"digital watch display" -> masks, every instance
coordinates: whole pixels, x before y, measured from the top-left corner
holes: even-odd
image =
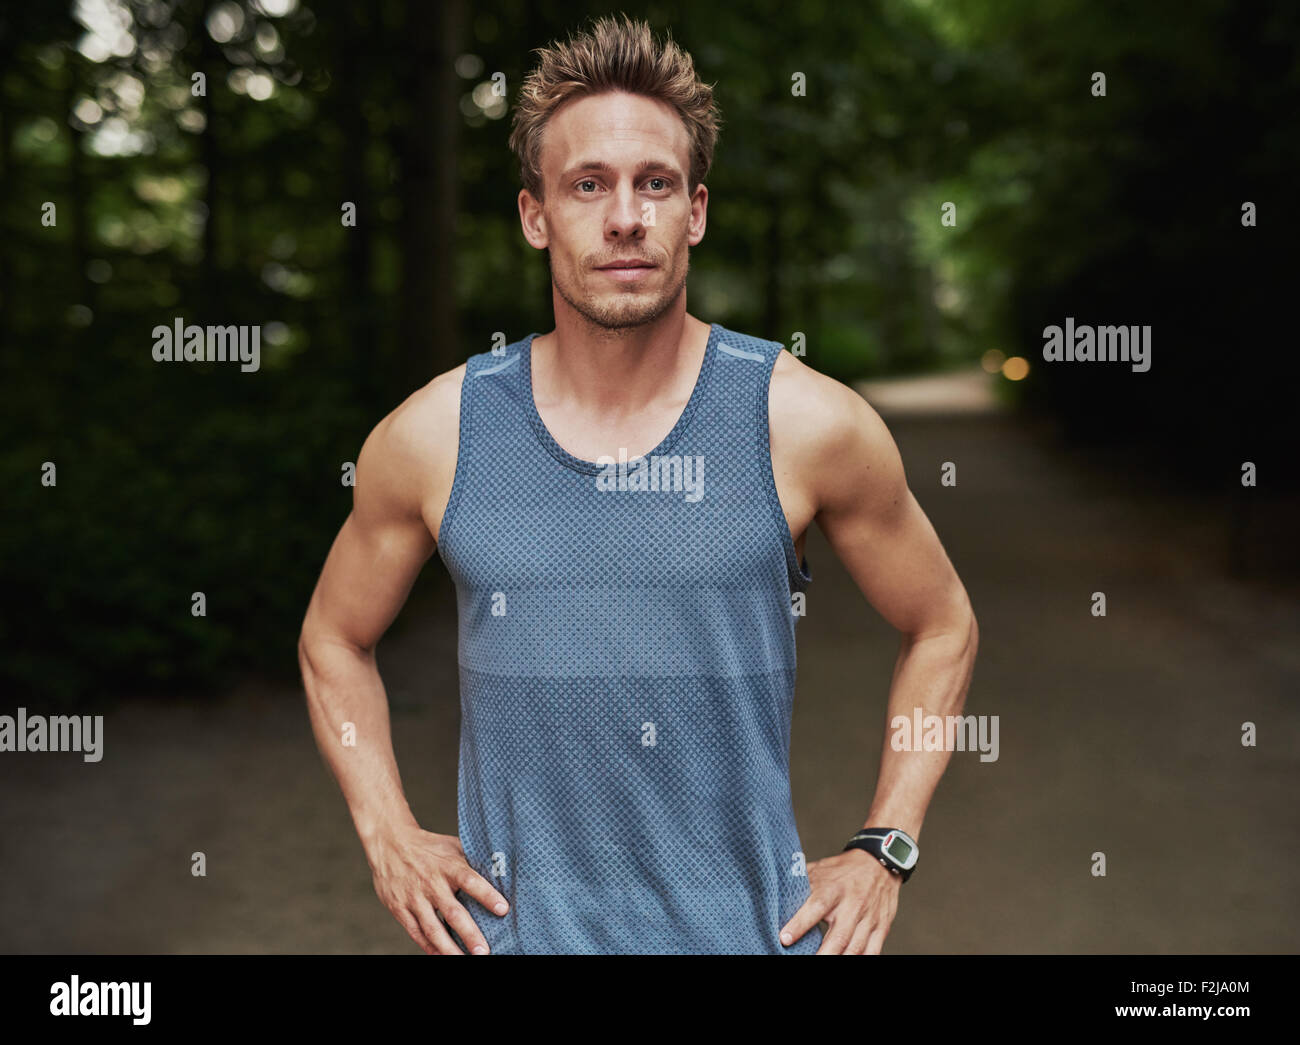
[[[916,865],[919,855],[919,848],[915,840],[899,828],[866,828],[854,835],[845,847],[845,851],[852,848],[859,848],[871,854],[892,873],[899,875],[903,881],[907,881]]]

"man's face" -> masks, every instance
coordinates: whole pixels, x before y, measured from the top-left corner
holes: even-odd
[[[569,101],[553,114],[544,127],[540,159],[544,199],[540,204],[525,189],[518,198],[525,236],[534,247],[547,249],[555,292],[576,311],[598,326],[613,330],[639,326],[657,319],[671,307],[684,288],[689,262],[689,248],[702,240],[708,191],[702,184],[688,196],[690,139],[682,120],[669,105],[644,96],[610,92]]]

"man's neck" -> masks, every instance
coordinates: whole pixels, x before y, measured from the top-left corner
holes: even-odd
[[[538,403],[561,403],[589,417],[612,419],[634,416],[658,403],[688,399],[701,367],[710,327],[686,312],[684,293],[681,302],[650,323],[620,330],[608,330],[593,324],[565,302],[557,302],[555,330],[533,340],[533,384]]]

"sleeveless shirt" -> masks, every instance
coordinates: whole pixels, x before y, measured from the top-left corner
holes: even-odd
[[[789,744],[796,662],[794,595],[812,582],[807,560],[799,562],[774,483],[769,444],[768,387],[782,345],[737,333],[714,323],[690,400],[658,447],[632,460],[587,462],[562,449],[542,422],[532,393],[531,335],[500,350],[471,356],[462,383],[458,457],[437,548],[456,587],[461,721],[458,776],[459,834],[468,863],[511,903],[508,915],[498,916],[461,891],[458,895],[495,953],[814,953],[823,935],[816,926],[787,949],[778,934],[811,892],[789,791]]]

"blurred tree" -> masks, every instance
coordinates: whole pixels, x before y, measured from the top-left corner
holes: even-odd
[[[105,0],[95,3],[7,5],[0,15],[0,374],[10,389],[0,479],[10,498],[0,528],[5,563],[4,672],[22,700],[90,698],[118,686],[218,686],[249,668],[295,674],[294,637],[320,564],[351,500],[339,477],[373,424],[414,388],[505,334],[511,340],[550,327],[546,260],[522,241],[516,212],[517,168],[506,147],[511,103],[538,47],[609,8],[594,3],[385,0]],[[682,42],[716,92],[725,119],[711,177],[709,233],[692,258],[690,305],[697,315],[787,343],[801,331],[812,366],[841,378],[966,364],[991,347],[1030,359],[1025,401],[1062,419],[1072,440],[1148,447],[1173,470],[1227,476],[1248,456],[1280,476],[1290,439],[1277,359],[1288,344],[1288,204],[1281,183],[1296,162],[1297,11],[1208,0],[1136,7],[1110,0],[751,2],[743,6],[632,2],[623,8]],[[1154,364],[1148,375],[1113,366],[1050,366],[1041,360],[1042,328],[1065,318],[1154,326]],[[153,362],[151,330],[175,319],[261,327],[261,369]],[[208,616],[190,616],[192,592],[207,593]],[[1258,227],[1241,227],[1244,200],[1258,205]],[[1089,92],[1095,70],[1108,74],[1104,99]],[[40,484],[43,463],[58,465],[58,486]],[[57,206],[57,225],[42,224],[43,204]],[[955,205],[956,226],[940,223],[944,203]],[[344,203],[356,204],[356,225],[342,223]]]

